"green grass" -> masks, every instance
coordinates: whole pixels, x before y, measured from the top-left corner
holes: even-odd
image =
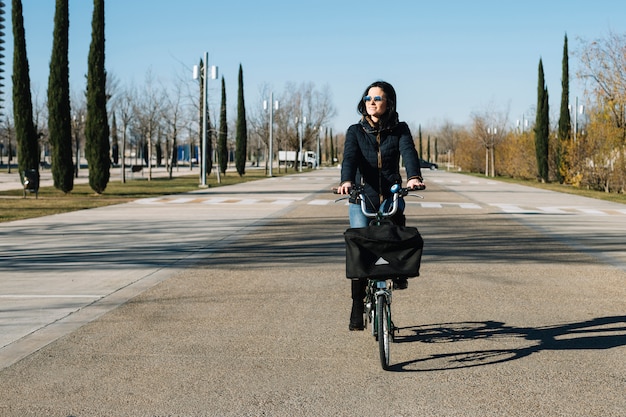
[[[146,178],[138,179],[131,179],[124,183],[120,181],[111,181],[102,195],[95,194],[88,184],[75,184],[73,191],[66,195],[53,187],[40,187],[37,199],[34,194],[27,194],[25,199],[21,190],[0,191],[0,222],[6,222],[105,206],[124,203],[139,199],[187,192],[199,189],[198,173],[187,176],[182,176],[171,178],[153,178],[150,182]],[[252,170],[242,177],[235,173],[229,172],[221,177],[221,183],[217,184],[217,180],[213,174],[207,179],[207,184],[210,188],[266,178],[264,170]]]

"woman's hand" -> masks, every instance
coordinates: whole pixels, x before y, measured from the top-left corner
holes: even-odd
[[[407,188],[412,189],[423,187],[425,186],[425,185],[421,179],[417,178],[413,178],[407,181]]]
[[[342,195],[349,194],[352,187],[352,182],[350,181],[346,181],[340,185],[337,189],[337,193]]]

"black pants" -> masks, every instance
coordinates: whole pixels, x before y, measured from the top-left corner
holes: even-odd
[[[365,297],[367,284],[367,279],[363,278],[359,279],[351,279],[352,298],[353,302],[360,302],[362,303]]]

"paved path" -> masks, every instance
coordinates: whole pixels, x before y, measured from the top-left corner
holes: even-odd
[[[624,416],[626,381],[626,280],[623,206],[438,171],[425,173],[429,187],[423,200],[413,200],[407,207],[408,221],[419,226],[426,242],[421,278],[411,280],[408,290],[394,293],[394,320],[401,330],[392,349],[393,372],[381,371],[373,338],[365,332],[348,332],[349,282],[343,278],[344,254],[341,232],[346,228],[346,206],[333,203],[328,190],[336,181],[338,171],[321,171],[196,192],[174,198],[143,200],[128,204],[0,225],[3,255],[0,259],[0,324],[3,340],[0,356],[0,416],[357,416],[374,414],[396,416]]]

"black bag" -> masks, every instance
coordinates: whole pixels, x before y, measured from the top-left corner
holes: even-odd
[[[346,244],[346,278],[375,278],[414,277],[419,276],[419,271],[423,247],[423,240],[416,227],[401,226],[389,223],[384,223],[379,226],[370,226],[362,228],[349,228],[344,233]]]

